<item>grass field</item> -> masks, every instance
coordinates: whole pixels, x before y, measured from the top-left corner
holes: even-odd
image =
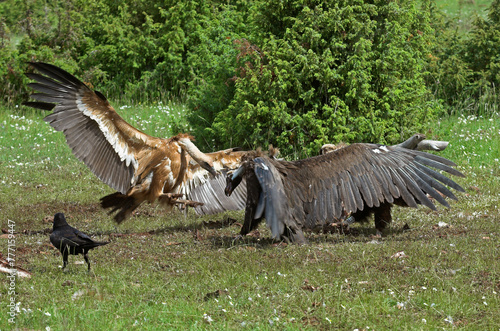
[[[455,161],[467,177],[455,179],[467,190],[449,209],[438,207],[437,211],[395,208],[394,221],[387,236],[375,239],[373,224],[355,225],[349,233],[307,233],[311,244],[304,247],[269,241],[270,233],[264,226],[242,240],[233,242],[243,217],[242,211],[202,218],[190,214],[186,217],[179,212],[166,214],[158,206],[142,205],[133,218],[118,227],[98,205],[99,197],[114,192],[101,182],[71,154],[62,136],[42,120],[43,114],[27,109],[15,111],[0,109],[0,159],[1,173],[0,218],[3,231],[9,230],[9,219],[16,232],[15,243],[16,265],[31,271],[31,278],[18,278],[15,283],[17,314],[14,324],[9,323],[9,282],[2,282],[2,307],[0,311],[0,329],[60,330],[131,329],[335,329],[360,330],[449,329],[498,330],[500,305],[499,219],[500,189],[500,118],[497,113],[488,118],[465,116],[447,118],[429,125],[428,137],[451,141],[442,155]],[[67,272],[61,272],[62,259],[60,254],[48,241],[50,225],[43,219],[64,211],[69,223],[97,239],[112,243],[89,252],[93,271],[87,273],[82,257],[71,256]],[[160,105],[154,107],[123,107],[119,110],[128,121],[153,135],[169,136],[169,122],[182,108]],[[0,237],[2,257],[7,258],[8,234]]]
[[[437,0],[436,3],[437,8],[447,14],[459,16],[463,18],[467,18],[476,15],[484,15],[487,10],[493,1],[491,0]]]
[[[445,13],[450,21],[455,22],[456,26],[461,33],[467,33],[473,26],[473,21],[479,16],[484,18],[487,14],[490,6],[493,1],[491,0],[435,0],[436,8]]]

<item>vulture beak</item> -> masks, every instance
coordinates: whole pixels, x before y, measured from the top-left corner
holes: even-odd
[[[225,195],[229,197],[234,189],[232,184],[232,175],[230,174],[228,174],[226,178],[226,184],[225,191]]]
[[[200,166],[206,170],[214,177],[216,177],[217,173],[213,167],[207,162],[205,161],[201,161],[203,162],[199,162]]]
[[[229,197],[236,188],[240,183],[241,182],[243,177],[242,176],[244,169],[243,165],[242,167],[238,168],[233,174],[228,174],[226,178],[226,180],[225,195]]]

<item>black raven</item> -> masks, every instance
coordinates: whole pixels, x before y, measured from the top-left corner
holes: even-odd
[[[110,242],[97,242],[93,240],[87,235],[80,231],[74,228],[68,224],[63,213],[56,213],[54,217],[53,226],[53,231],[50,236],[50,240],[53,245],[60,250],[63,257],[63,269],[68,265],[68,254],[76,255],[83,254],[84,258],[88,265],[88,271],[90,271],[90,263],[87,254],[89,250],[95,247],[108,244]]]

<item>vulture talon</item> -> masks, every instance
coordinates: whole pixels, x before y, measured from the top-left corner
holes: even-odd
[[[194,207],[203,206],[204,204],[200,202],[188,200],[183,200],[177,199],[173,202],[182,205],[185,207]]]
[[[236,236],[232,241],[231,245],[233,246],[237,240],[238,241],[243,240],[244,236],[240,234]]]

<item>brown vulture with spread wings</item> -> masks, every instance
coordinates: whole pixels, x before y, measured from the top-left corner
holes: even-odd
[[[459,191],[465,191],[459,185],[438,171],[444,171],[456,176],[465,177],[462,173],[454,169],[455,164],[450,160],[432,154],[400,147],[363,143],[357,143],[333,151],[327,154],[296,161],[277,160],[258,151],[244,155],[240,168],[227,177],[226,195],[230,195],[242,179],[246,179],[247,197],[244,225],[241,230],[242,235],[249,233],[265,218],[274,238],[288,240],[299,243],[307,243],[302,231],[303,228],[313,228],[349,214],[356,220],[365,219],[368,213],[374,213],[376,230],[381,232],[391,220],[390,210],[393,204],[410,207],[416,207],[420,204],[436,209],[429,196],[448,208],[449,206],[443,195],[456,200],[455,196],[446,186]]]
[[[55,129],[64,133],[68,144],[77,158],[86,164],[97,177],[118,192],[101,198],[101,207],[111,209],[110,213],[117,212],[113,219],[119,223],[126,219],[144,201],[154,202],[158,200],[169,210],[176,204],[194,206],[200,214],[242,209],[244,205],[236,199],[229,199],[223,194],[226,170],[238,168],[243,152],[231,149],[205,154],[196,147],[191,136],[186,134],[179,134],[170,138],[156,138],[139,131],[121,118],[101,93],[92,90],[72,75],[56,66],[44,63],[29,63],[39,73],[26,73],[28,77],[36,81],[28,85],[38,92],[31,95],[37,102],[26,102],[25,106],[54,111],[43,119]],[[199,190],[197,201],[180,199],[184,196],[189,199],[192,189],[201,184],[203,188]],[[220,180],[209,180],[209,173]],[[245,194],[243,189],[237,194]]]

